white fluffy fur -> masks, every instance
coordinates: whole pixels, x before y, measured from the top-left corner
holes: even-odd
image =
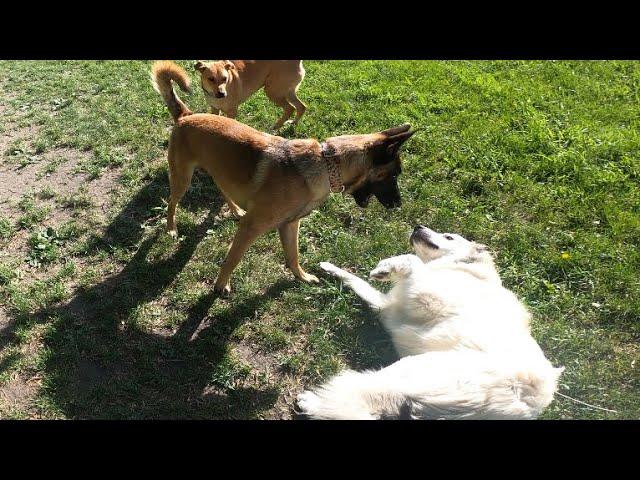
[[[343,372],[313,391],[306,391],[298,396],[298,410],[315,419],[371,419],[394,418],[435,419],[529,419],[537,417],[552,400],[562,368],[554,368],[529,332],[529,312],[513,293],[503,287],[492,258],[485,247],[453,234],[440,234],[425,227],[417,227],[411,239],[417,255],[403,255],[381,261],[371,273],[371,279],[396,282],[389,294],[380,293],[366,282],[327,262],[321,264],[323,269],[340,278],[374,309],[379,310],[383,324],[390,334],[401,359],[390,366],[378,371],[355,372],[350,370]]]

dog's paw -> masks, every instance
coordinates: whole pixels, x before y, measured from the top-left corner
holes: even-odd
[[[220,285],[216,284],[214,287],[214,293],[215,293],[223,297],[227,297],[229,296],[231,292],[231,288],[229,283],[228,283],[224,285]]]
[[[238,207],[234,208],[227,204],[223,208],[220,213],[221,217],[225,219],[230,218],[240,219],[246,214],[245,210]]]
[[[381,281],[386,281],[391,279],[392,271],[388,266],[379,266],[370,272],[370,279],[373,279]]]
[[[303,273],[299,278],[303,281],[309,283],[319,283],[319,279],[314,275],[303,272]]]
[[[337,276],[341,270],[341,269],[329,262],[320,262],[320,267],[328,273],[333,274],[331,275]]]
[[[295,412],[300,415],[303,415],[309,417],[313,416],[314,412],[318,411],[321,401],[319,397],[314,393],[310,391],[305,391],[297,396],[295,407]]]
[[[321,268],[331,275],[343,279],[349,277],[350,274],[344,270],[336,266],[329,262],[321,262],[320,265]]]
[[[233,216],[238,219],[239,219],[245,216],[246,212],[246,211],[240,208],[235,209],[237,210],[232,211]]]

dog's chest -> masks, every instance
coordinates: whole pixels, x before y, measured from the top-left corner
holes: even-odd
[[[292,221],[300,219],[308,215],[321,204],[325,198],[317,200],[313,200],[308,203],[288,217],[284,223],[288,223]]]

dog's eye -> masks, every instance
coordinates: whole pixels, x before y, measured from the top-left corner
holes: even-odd
[[[444,237],[445,239],[450,240],[454,240],[454,237],[448,234],[445,234]]]
[[[209,77],[208,79],[210,82],[215,83],[215,78],[213,77]]]

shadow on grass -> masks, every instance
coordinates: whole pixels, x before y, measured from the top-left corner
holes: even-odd
[[[167,242],[163,227],[155,227],[155,233],[144,240],[141,226],[158,214],[151,209],[168,196],[167,174],[160,173],[148,181],[127,204],[107,227],[103,235],[91,240],[88,253],[110,253],[115,249],[135,249],[135,253],[122,270],[89,288],[77,288],[68,302],[41,310],[28,318],[18,318],[17,322],[46,322],[50,327],[44,339],[47,352],[42,363],[45,373],[44,398],[51,408],[68,418],[132,419],[155,418],[181,418],[240,419],[255,418],[275,405],[281,393],[277,387],[265,386],[236,388],[233,375],[243,375],[228,364],[227,352],[230,338],[241,324],[254,317],[256,311],[294,285],[294,280],[281,279],[266,290],[237,302],[232,298],[227,309],[216,309],[215,317],[208,313],[218,299],[212,290],[201,295],[189,308],[175,332],[151,331],[136,324],[136,310],[159,298],[186,266],[222,207],[223,201],[209,177],[204,174],[194,176],[193,185],[179,206],[186,210],[210,209],[207,217],[198,224],[179,225],[182,240],[176,244],[172,254],[156,255],[159,242]],[[357,369],[385,367],[397,359],[390,341],[374,313],[363,307],[360,313],[367,319],[354,330],[344,333],[359,343],[345,352],[350,366]]]
[[[344,352],[345,357],[350,368],[356,370],[361,370],[378,369],[385,368],[400,359],[393,346],[391,337],[381,324],[379,315],[363,305],[358,315],[364,319],[364,322],[356,328],[355,337],[360,345],[359,348]]]
[[[213,187],[214,194],[194,196],[188,193],[180,207],[187,209],[204,206],[212,208],[207,219],[195,226],[181,225],[182,240],[172,255],[158,259],[150,259],[153,247],[164,233],[161,229],[141,243],[133,257],[119,273],[88,289],[79,288],[68,303],[35,313],[37,318],[52,325],[44,341],[50,354],[45,359],[46,378],[45,395],[53,407],[69,418],[251,418],[274,405],[279,395],[277,388],[235,388],[217,384],[215,376],[225,355],[230,335],[266,301],[281,294],[293,282],[285,280],[276,283],[266,292],[246,299],[213,318],[207,313],[217,299],[213,292],[204,294],[189,310],[186,319],[174,334],[150,333],[130,321],[136,309],[160,296],[187,264],[224,202]],[[159,205],[168,193],[166,174],[159,174],[140,190],[107,228],[104,235],[94,241],[91,248],[109,250],[113,247],[134,247],[142,238],[141,224],[150,217],[149,205]]]

